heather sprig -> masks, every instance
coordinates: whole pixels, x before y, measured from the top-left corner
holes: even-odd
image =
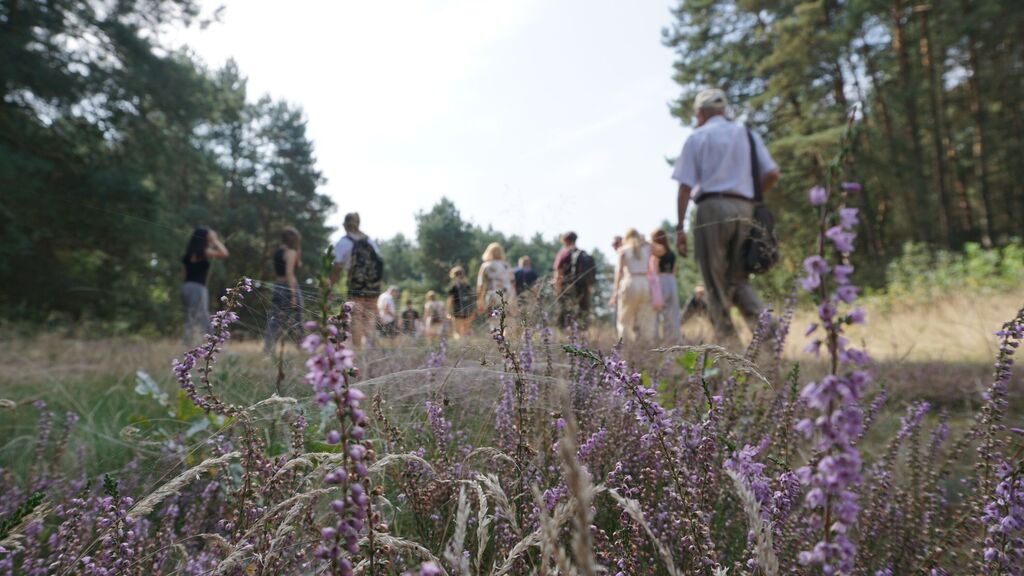
[[[374,458],[374,452],[366,436],[367,418],[360,405],[366,394],[352,386],[352,380],[359,375],[353,361],[354,355],[345,345],[352,305],[346,302],[340,315],[323,317],[321,322],[309,322],[306,327],[309,333],[302,342],[302,348],[310,354],[306,367],[305,381],[312,389],[317,403],[330,409],[336,419],[325,435],[326,443],[336,446],[341,458],[340,465],[330,470],[324,478],[326,484],[339,487],[340,496],[329,503],[333,514],[327,525],[321,528],[321,541],[315,552],[316,557],[329,561],[332,573],[342,576],[350,576],[364,554],[372,565],[374,558],[373,528],[376,517],[370,493],[372,489],[367,466]],[[360,547],[360,540],[365,534],[370,541],[365,550]]]
[[[214,363],[223,346],[231,337],[230,327],[239,319],[236,309],[242,304],[245,294],[253,291],[253,280],[244,277],[237,285],[227,291],[221,299],[224,308],[214,314],[210,321],[211,331],[205,335],[203,343],[185,353],[182,359],[175,359],[172,363],[172,368],[179,385],[194,404],[208,413],[212,412],[224,416],[239,416],[243,408],[222,402],[215,391],[211,379]],[[200,385],[196,386],[192,375],[194,369],[199,373]]]
[[[809,196],[812,205],[818,208],[819,234],[816,252],[805,259],[803,265],[806,275],[801,282],[802,287],[816,297],[819,324],[812,324],[806,332],[810,336],[821,330],[823,337],[813,340],[808,349],[816,354],[823,344],[827,351],[829,373],[818,381],[807,384],[801,392],[801,398],[815,415],[800,421],[795,427],[807,438],[814,440],[814,450],[820,455],[814,464],[797,469],[798,478],[808,487],[804,505],[815,514],[809,520],[809,527],[821,537],[798,555],[801,564],[821,567],[824,573],[848,573],[854,568],[856,545],[849,537],[860,510],[858,488],[861,482],[862,457],[855,445],[863,426],[863,412],[859,403],[870,381],[869,373],[859,368],[868,361],[866,353],[851,347],[843,335],[845,325],[863,322],[863,313],[855,308],[843,311],[854,304],[859,290],[852,282],[853,267],[848,260],[856,239],[857,209],[842,206],[844,195],[857,187],[842,185],[843,194],[837,195],[829,191],[849,149],[855,124],[851,113],[851,121],[836,158],[829,167],[826,186],[812,189]]]

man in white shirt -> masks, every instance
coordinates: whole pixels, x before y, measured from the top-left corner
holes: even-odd
[[[380,328],[382,335],[387,336],[393,336],[397,334],[397,310],[395,298],[398,294],[398,288],[392,285],[377,298],[377,310]]]
[[[377,244],[360,230],[360,219],[358,213],[349,213],[344,217],[343,226],[346,234],[334,246],[334,262],[330,279],[333,288],[344,271],[346,276],[347,298],[353,305],[350,329],[353,346],[360,347],[365,339],[371,344],[376,318],[377,297],[381,294],[381,285],[383,274],[383,261]]]
[[[719,89],[709,89],[697,95],[694,105],[697,127],[686,141],[674,168],[673,177],[678,183],[678,199],[677,248],[682,258],[687,255],[687,242],[683,227],[688,202],[692,199],[697,206],[694,231],[695,253],[704,281],[709,315],[718,340],[724,344],[736,343],[736,331],[730,317],[730,309],[735,303],[753,331],[764,305],[748,282],[749,277],[745,265],[743,245],[753,222],[754,177],[760,178],[762,194],[767,193],[779,180],[779,170],[760,137],[727,119],[725,115],[728,104],[725,94]],[[753,175],[751,142],[759,164],[759,174]]]

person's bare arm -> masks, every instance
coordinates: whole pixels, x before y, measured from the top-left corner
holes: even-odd
[[[286,283],[289,287],[291,292],[291,307],[298,307],[298,291],[299,289],[297,279],[295,275],[295,270],[298,260],[298,252],[294,250],[287,250],[284,255],[285,265],[286,269],[285,278]]]
[[[330,274],[330,284],[332,288],[337,283],[340,278],[342,270],[342,264],[339,262],[334,262]]]
[[[680,257],[685,258],[687,255],[687,241],[684,228],[687,207],[689,203],[691,194],[691,187],[681,183],[678,188],[677,205],[676,247]]]
[[[762,194],[766,194],[778,183],[780,176],[780,172],[777,170],[772,170],[762,176]]]
[[[208,234],[208,245],[206,251],[206,255],[207,259],[226,259],[229,255],[228,251],[216,233],[211,229]]]
[[[622,269],[624,265],[624,256],[622,252],[620,252],[617,259],[610,301],[613,305],[616,301],[622,276]]]
[[[648,268],[647,272],[648,278],[653,278],[655,282],[660,282],[659,278],[659,258],[652,254],[648,261]],[[655,310],[660,310],[664,303],[654,305]]]

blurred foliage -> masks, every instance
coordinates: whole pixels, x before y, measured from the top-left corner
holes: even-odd
[[[673,24],[663,32],[663,41],[676,55],[674,78],[682,90],[672,112],[683,124],[692,124],[692,98],[702,89],[714,86],[727,91],[735,117],[764,134],[783,177],[766,199],[776,216],[784,257],[781,267],[758,283],[782,292],[816,236],[806,190],[823,183],[826,159],[832,157],[849,110],[858,103],[860,128],[842,178],[863,184],[862,191],[846,198],[847,205],[859,207],[863,226],[853,258],[864,284],[883,286],[891,259],[902,260],[901,249],[908,241],[937,254],[970,251],[972,246],[999,247],[1024,234],[1024,79],[1024,11],[1017,0],[935,0],[927,2],[896,0],[803,1],[681,0],[675,3]]]
[[[198,16],[198,3],[188,0],[118,1],[33,0],[0,3],[0,77],[3,81],[0,113],[0,319],[54,324],[121,326],[134,331],[165,332],[177,326],[180,309],[177,287],[182,277],[180,260],[192,228],[203,224],[221,232],[232,258],[213,267],[209,284],[214,295],[240,275],[270,278],[270,260],[284,225],[297,226],[309,247],[325,244],[330,231],[323,222],[333,203],[316,190],[323,180],[316,166],[302,111],[289,103],[249,98],[244,77],[232,61],[219,70],[207,70],[187,50],[172,50],[161,43],[161,31],[169,26],[188,25]],[[302,255],[307,268],[316,269],[316,250]]]
[[[975,243],[966,244],[962,252],[930,251],[922,245],[909,243],[904,246],[901,255],[889,263],[886,275],[887,279],[886,291],[888,295],[901,298],[912,297],[929,298],[962,290],[972,291],[979,294],[985,290],[997,290],[1018,289],[1024,285],[1024,244],[1018,239],[1014,239],[1004,247],[996,249],[985,249]]]

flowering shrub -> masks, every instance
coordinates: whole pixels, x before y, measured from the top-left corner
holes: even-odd
[[[731,574],[1021,574],[1024,569],[1024,476],[1021,431],[1004,427],[1014,354],[1024,336],[1024,310],[1001,329],[995,374],[970,425],[955,435],[943,416],[932,418],[928,403],[911,403],[894,434],[880,440],[868,436],[888,396],[874,383],[869,357],[844,337],[844,327],[865,321],[848,255],[856,246],[857,211],[843,204],[859,187],[830,181],[808,195],[817,212],[820,241],[805,263],[800,285],[817,300],[817,322],[807,329],[809,361],[825,363],[825,374],[805,383],[799,365],[781,359],[795,296],[778,315],[762,314],[752,345],[741,355],[713,345],[675,347],[658,353],[594,349],[577,333],[558,337],[541,321],[514,323],[500,310],[491,336],[500,361],[470,373],[490,386],[488,394],[457,396],[446,386],[474,344],[450,349],[444,341],[415,372],[423,390],[412,405],[397,402],[389,385],[362,381],[355,354],[347,347],[349,306],[332,306],[325,282],[320,313],[302,342],[308,399],[273,396],[246,407],[223,400],[212,376],[250,282],[230,289],[204,343],[172,365],[179,386],[199,409],[222,418],[222,426],[187,454],[170,445],[159,466],[144,466],[141,459],[101,481],[60,464],[74,444],[75,415],[59,419],[41,403],[32,467],[24,477],[0,470],[0,574],[335,574],[484,575],[527,574]],[[491,410],[484,422],[472,415],[481,403]]]

